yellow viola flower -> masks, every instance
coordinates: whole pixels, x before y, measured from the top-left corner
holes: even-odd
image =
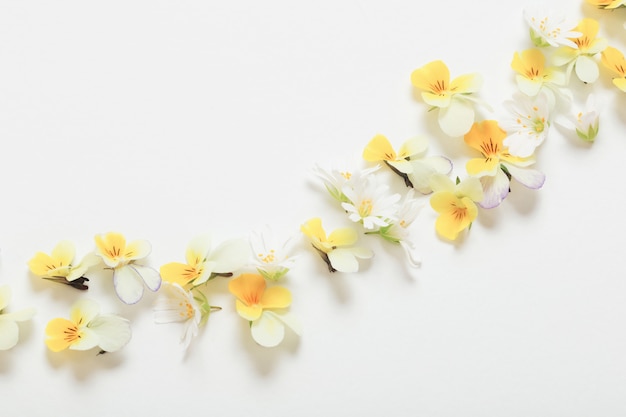
[[[555,65],[560,66],[567,65],[566,74],[567,80],[573,69],[577,76],[583,83],[592,83],[596,81],[599,75],[599,71],[598,66],[593,56],[603,51],[607,45],[606,39],[597,37],[599,29],[599,24],[596,19],[586,18],[581,20],[576,29],[578,32],[582,33],[581,37],[570,39],[576,44],[575,48],[566,46],[560,47],[555,53],[553,57],[553,61]]]
[[[546,94],[550,108],[554,107],[555,99],[555,93],[562,94],[559,87],[565,84],[565,79],[564,74],[552,67],[546,67],[546,59],[542,51],[536,48],[532,48],[523,51],[520,53],[516,52],[511,63],[511,67],[516,73],[516,80],[518,88],[522,93],[532,97],[537,96],[541,91]]]
[[[297,320],[289,313],[283,310],[290,306],[292,299],[290,291],[286,288],[278,286],[266,288],[266,281],[261,275],[248,273],[239,276],[229,282],[229,291],[237,298],[235,303],[237,312],[241,317],[251,322],[251,333],[254,340],[259,344],[265,347],[272,347],[277,345],[284,339],[284,329],[285,325],[289,326],[296,334],[300,335],[300,326]]]
[[[474,121],[475,115],[473,104],[476,100],[470,95],[479,91],[482,83],[481,77],[477,74],[465,74],[450,81],[450,72],[444,61],[438,60],[429,63],[424,66],[413,71],[411,75],[411,81],[414,87],[422,91],[421,96],[425,103],[439,109],[438,121],[441,128],[447,135],[455,137],[461,136],[468,131]]]
[[[615,9],[621,7],[626,7],[626,1],[624,0],[586,0],[587,2],[588,3],[599,8],[604,9]]]
[[[382,162],[389,166],[391,170],[403,179],[407,187],[414,188],[423,194],[427,194],[431,192],[429,185],[429,176],[434,173],[448,174],[452,168],[452,164],[450,160],[441,156],[424,157],[428,147],[428,143],[425,137],[415,137],[410,139],[403,143],[397,153],[396,152],[389,141],[384,135],[379,134],[370,140],[363,152],[363,158],[369,162]]]
[[[74,350],[88,350],[98,346],[103,352],[113,352],[119,350],[128,343],[131,337],[130,323],[127,319],[114,315],[99,315],[100,308],[98,304],[91,300],[79,300],[72,305],[70,313],[70,319],[60,318],[52,319],[47,325],[45,330],[46,336],[45,342],[50,351],[57,352],[67,349]]]
[[[100,257],[106,266],[113,270],[113,278],[116,294],[126,304],[135,304],[142,298],[144,290],[144,284],[152,291],[157,291],[161,284],[161,278],[158,272],[150,267],[138,264],[135,262],[146,257],[151,253],[151,244],[145,240],[138,240],[127,243],[125,237],[119,233],[111,232],[107,234],[95,236],[96,250],[96,255]]]
[[[601,53],[601,62],[605,67],[615,73],[618,77],[613,78],[613,84],[622,91],[626,92],[626,60],[622,52],[615,48],[609,46]]]
[[[483,192],[481,184],[478,178],[470,177],[455,184],[446,176],[441,175],[435,175],[431,180],[434,192],[430,199],[431,206],[439,215],[435,223],[435,227],[438,234],[448,240],[456,240],[460,233],[469,227],[476,218],[478,214],[476,203],[482,200],[483,196]]]
[[[467,145],[481,153],[481,157],[470,159],[465,166],[470,176],[479,178],[484,192],[484,197],[479,204],[482,208],[492,208],[498,206],[510,192],[510,181],[513,177],[519,182],[529,188],[534,189],[540,188],[546,179],[544,174],[528,167],[534,163],[534,157],[517,157],[510,154],[508,148],[504,146],[503,142],[507,135],[495,120],[486,120],[479,123],[475,123],[470,131],[465,135],[464,140]]]
[[[234,239],[226,241],[212,249],[211,244],[211,238],[207,235],[194,237],[188,245],[186,253],[186,263],[172,262],[162,266],[160,270],[161,275],[164,280],[184,287],[189,284],[196,286],[200,285],[217,276],[232,276],[233,272],[243,267],[248,259],[250,251],[248,243],[243,239]]]
[[[28,263],[28,267],[33,274],[42,278],[55,282],[68,285],[81,290],[88,290],[88,286],[84,283],[90,280],[84,276],[88,269],[98,263],[98,258],[93,254],[89,254],[82,259],[79,263],[74,263],[75,255],[75,248],[73,243],[69,241],[62,241],[54,247],[50,255],[43,252],[37,252],[33,258]]]
[[[15,312],[6,312],[5,310],[9,303],[12,295],[10,287],[6,285],[0,286],[0,350],[9,350],[17,344],[19,337],[19,327],[17,323],[29,320],[34,316],[35,310],[31,308],[22,310]]]
[[[313,218],[301,226],[301,231],[309,240],[313,246],[328,266],[330,272],[354,272],[358,271],[358,263],[357,258],[366,259],[373,257],[372,251],[366,248],[352,246],[358,241],[358,233],[353,228],[340,228],[333,231],[327,236],[325,231],[322,226],[322,222],[320,218]]]

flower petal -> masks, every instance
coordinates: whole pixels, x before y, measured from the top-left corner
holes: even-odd
[[[575,71],[578,78],[582,81],[586,83],[593,83],[598,79],[599,75],[599,69],[597,64],[595,60],[587,55],[582,55],[577,58],[575,66]]]
[[[528,168],[521,168],[507,163],[503,163],[513,178],[519,182],[523,185],[531,189],[537,189],[542,187],[545,181],[545,174],[537,170]]]
[[[193,238],[188,245],[186,253],[186,259],[188,264],[194,266],[201,264],[205,260],[209,253],[211,249],[211,237],[208,235],[201,235]]]
[[[362,156],[365,160],[369,162],[388,161],[392,161],[396,160],[396,153],[392,146],[387,137],[381,134],[378,134],[369,141],[364,150]]]
[[[286,308],[291,304],[292,298],[291,292],[287,288],[277,286],[266,289],[261,298],[260,303],[263,309],[270,308]]]
[[[193,267],[189,265],[181,263],[175,262],[171,262],[160,267],[160,274],[163,280],[170,283],[180,285],[181,287],[186,285],[190,282],[198,277],[198,271]]]
[[[449,136],[454,137],[462,136],[469,131],[474,121],[475,115],[473,107],[469,102],[457,99],[453,99],[448,107],[439,109],[439,124],[443,132]]]
[[[264,312],[259,318],[252,323],[251,328],[251,334],[256,343],[265,347],[274,347],[281,343],[284,338],[285,331],[285,327],[282,321],[280,320],[274,315],[269,312]]]
[[[249,321],[254,321],[258,319],[261,315],[264,309],[258,304],[251,305],[247,305],[241,301],[242,300],[237,299],[235,305],[236,303],[236,310],[239,315],[243,318]]]
[[[358,234],[355,229],[349,228],[339,228],[332,231],[328,237],[328,243],[334,246],[348,246],[354,244],[358,239]]]
[[[28,321],[28,320],[32,319],[36,312],[35,308],[28,308],[16,312],[6,313],[0,315],[0,320],[4,319],[13,321],[18,322]]]
[[[215,248],[210,255],[210,259],[215,262],[215,266],[213,268],[213,272],[224,273],[232,273],[242,268],[246,264],[249,259],[250,253],[250,249],[247,240],[243,239],[232,239],[224,242]]]
[[[158,271],[153,268],[147,266],[134,264],[129,264],[129,267],[135,270],[135,271],[142,279],[146,285],[151,291],[156,292],[160,288],[162,280],[160,275]]]
[[[70,311],[70,320],[77,325],[81,326],[87,324],[99,314],[100,308],[98,304],[94,301],[87,299],[80,299],[73,304]]]
[[[93,320],[88,327],[97,337],[99,347],[106,352],[114,352],[120,349],[130,341],[131,337],[131,329],[129,320],[115,315],[101,315]]]
[[[10,301],[12,293],[10,286],[6,285],[2,285],[1,287],[0,285],[0,312],[5,308],[7,307]]]
[[[479,179],[483,187],[484,197],[478,204],[485,209],[493,208],[497,206],[505,199],[509,192],[510,181],[504,172],[499,167],[498,170],[494,176],[484,176]]]
[[[66,337],[65,336],[67,329],[71,329],[76,327],[75,323],[69,320],[62,318],[55,318],[48,322],[45,329],[46,338],[45,343],[50,350],[54,352],[58,352],[68,348],[74,340]]]
[[[114,285],[116,293],[123,302],[127,304],[135,304],[142,298],[144,290],[144,285],[140,276],[135,269],[131,268],[130,265],[125,265],[114,269],[113,276]]]
[[[51,253],[52,258],[53,258],[62,266],[67,266],[72,264],[75,254],[75,248],[74,244],[70,241],[62,241],[57,244]]]
[[[146,240],[135,240],[127,245],[124,252],[124,257],[129,261],[141,259],[146,257],[150,254],[151,250],[151,244]]]
[[[80,336],[74,343],[70,344],[69,349],[72,350],[80,350],[78,351],[88,350],[98,346],[99,342],[99,336],[89,328],[82,328],[81,331]]]
[[[13,347],[17,344],[19,337],[19,328],[17,324],[13,321],[5,319],[0,319],[0,350],[7,350]]]

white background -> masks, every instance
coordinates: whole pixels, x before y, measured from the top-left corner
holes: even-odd
[[[13,287],[12,310],[34,305],[39,311],[31,323],[21,325],[21,342],[12,350],[0,353],[1,408],[13,415],[169,416],[181,414],[283,416],[353,415],[428,416],[626,416],[626,277],[624,263],[624,157],[626,151],[624,94],[612,87],[607,70],[593,87],[571,81],[578,100],[594,90],[603,113],[597,142],[589,147],[555,127],[538,152],[537,166],[548,175],[544,188],[535,192],[513,184],[511,195],[499,208],[481,212],[469,235],[455,245],[440,240],[434,233],[435,214],[426,203],[413,231],[424,265],[416,272],[405,266],[401,251],[373,238],[362,240],[377,253],[358,274],[329,274],[317,255],[301,242],[298,262],[283,284],[293,291],[293,309],[305,326],[301,339],[289,334],[281,347],[267,350],[253,343],[245,322],[237,316],[224,279],[210,284],[212,302],[225,308],[211,317],[185,357],[178,346],[179,325],[154,325],[151,312],[155,294],[147,294],[139,304],[125,307],[114,295],[110,274],[95,274],[88,294],[42,281],[29,273],[25,263],[38,251],[49,251],[63,238],[75,242],[79,257],[94,249],[93,235],[117,230],[131,239],[148,239],[154,248],[147,262],[154,267],[183,259],[187,243],[194,235],[211,232],[217,243],[269,224],[281,235],[298,234],[300,223],[319,215],[329,230],[349,223],[310,172],[315,162],[327,167],[340,160],[360,167],[362,148],[377,133],[385,133],[396,146],[418,133],[430,137],[432,154],[446,154],[457,162],[453,173],[464,176],[463,163],[474,155],[458,138],[446,138],[408,81],[413,70],[435,59],[445,60],[454,76],[478,71],[485,79],[481,96],[494,107],[494,114],[482,113],[481,118],[500,118],[501,104],[515,91],[512,53],[531,47],[521,10],[529,4],[496,0],[432,2],[403,1],[227,2],[159,1],[29,1],[0,3],[0,184],[3,200],[0,222],[0,281]],[[133,321],[133,341],[119,353],[95,356],[95,351],[50,353],[43,343],[43,331],[50,318],[67,316],[72,301],[86,295],[100,302],[104,311],[122,314]],[[576,20],[584,15],[600,18],[602,35],[624,51],[624,10],[602,13],[577,1],[554,0],[551,7]]]

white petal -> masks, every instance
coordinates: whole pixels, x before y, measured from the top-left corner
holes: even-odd
[[[436,192],[441,191],[455,192],[455,185],[453,181],[445,175],[439,174],[435,174],[430,177],[430,186],[432,190]]]
[[[211,260],[215,262],[215,265],[213,269],[214,272],[223,273],[233,272],[243,267],[248,262],[250,255],[250,249],[248,243],[245,239],[233,239],[224,242],[216,248],[210,255]]]
[[[407,257],[407,262],[412,268],[417,268],[421,266],[421,257],[415,253],[415,245],[411,242],[403,240],[399,242]]]
[[[113,275],[115,290],[119,298],[126,304],[136,304],[142,297],[144,289],[144,284],[139,274],[129,265],[126,265],[115,269]]]
[[[328,257],[331,264],[335,269],[341,272],[357,272],[359,266],[356,258],[370,258],[374,255],[370,249],[359,247],[356,248],[338,248],[328,253]]]
[[[462,136],[469,131],[474,121],[475,115],[473,107],[471,104],[462,100],[453,99],[448,107],[439,109],[439,124],[444,133],[452,137],[457,137]]]
[[[5,350],[9,349],[13,347],[17,344],[19,336],[19,330],[18,326],[14,321],[0,318],[0,350]]]
[[[150,243],[146,240],[135,240],[137,241],[130,242],[129,245],[133,245],[137,251],[135,255],[126,259],[130,260],[129,261],[141,259],[147,257],[151,252],[152,248]]]
[[[483,200],[477,204],[486,209],[493,208],[499,205],[509,193],[510,182],[504,172],[499,167],[495,176],[485,176],[480,178],[480,181],[483,187]]]
[[[129,264],[128,266],[133,269],[141,277],[148,288],[152,291],[156,291],[160,288],[162,280],[160,275],[158,271],[153,268],[147,266],[134,264]]]
[[[288,327],[297,335],[300,336],[302,335],[302,327],[301,323],[297,317],[290,312],[281,310],[269,310],[262,313],[264,314],[273,316],[284,323]]]
[[[456,187],[456,195],[461,195],[466,196],[475,202],[481,201],[484,197],[483,186],[481,182],[478,178],[474,177],[468,177],[459,183]]]
[[[542,187],[545,181],[545,174],[537,170],[532,169],[528,168],[520,168],[508,163],[504,163],[512,177],[523,185],[531,189],[537,189]]]
[[[534,96],[538,94],[542,86],[541,82],[534,81],[520,75],[516,76],[517,81],[517,85],[520,91],[528,96]]]
[[[431,176],[436,173],[448,175],[452,168],[452,164],[450,160],[444,157],[434,156],[413,161],[413,171],[409,178],[413,185],[414,189],[423,194],[428,194],[432,192],[431,183]]]
[[[11,288],[7,285],[3,285],[1,286],[0,287],[0,311],[7,307],[10,301],[12,292],[11,293]]]
[[[252,322],[251,329],[251,333],[254,340],[260,345],[266,347],[273,347],[278,345],[284,338],[285,330],[283,322],[274,315],[268,313],[268,311],[264,311],[259,319]]]
[[[401,160],[403,161],[390,161],[387,163],[402,173],[408,173],[412,172],[412,165],[410,161],[406,160]]]
[[[210,235],[201,235],[193,238],[189,244],[188,243],[187,251],[198,255],[203,259],[209,254],[211,247],[211,239]]]
[[[77,341],[70,345],[69,349],[74,350],[88,350],[98,346],[99,336],[94,332],[90,329],[86,327],[81,329],[81,338]]]
[[[5,319],[18,322],[28,321],[34,316],[36,312],[34,308],[30,308],[22,310],[15,312],[7,313],[0,315],[0,320]]]
[[[593,83],[598,79],[599,75],[599,70],[598,65],[595,60],[590,57],[582,55],[577,58],[575,66],[575,71],[578,78],[582,81],[586,83]]]
[[[127,319],[113,315],[102,315],[93,320],[88,326],[97,336],[99,341],[98,346],[103,350],[107,352],[114,352],[120,349],[130,341],[131,337],[131,330],[130,323]]]

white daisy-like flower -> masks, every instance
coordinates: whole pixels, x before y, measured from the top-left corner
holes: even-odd
[[[277,244],[271,229],[267,225],[261,232],[252,232],[250,238],[250,243],[254,258],[254,265],[257,271],[264,277],[269,280],[276,281],[283,277],[290,269],[293,265],[296,258],[291,256],[291,250],[294,239],[291,238],[281,244]]]
[[[530,35],[534,45],[540,47],[551,46],[555,47],[562,46],[576,47],[575,43],[570,39],[580,37],[581,33],[574,30],[577,24],[575,21],[568,20],[564,16],[540,9],[530,10],[525,9],[523,13],[526,21],[530,27]]]
[[[185,324],[180,341],[184,351],[188,348],[193,338],[197,336],[202,317],[202,310],[195,299],[191,291],[184,290],[180,285],[171,283],[164,281],[163,286],[160,291],[154,306],[154,319],[156,323],[160,324],[181,322]]]
[[[507,132],[507,136],[502,143],[507,147],[511,155],[521,157],[528,157],[532,155],[537,147],[545,140],[548,134],[550,123],[550,113],[548,100],[546,95],[542,92],[534,97],[530,97],[524,94],[518,92],[513,95],[513,100],[504,101],[504,106],[509,112],[510,116],[501,123],[501,127]]]
[[[343,190],[344,186],[349,186],[352,184],[361,182],[361,180],[380,168],[378,165],[374,167],[366,169],[354,169],[336,168],[334,167],[329,170],[323,169],[318,165],[314,165],[313,172],[317,177],[321,179],[325,187],[332,197],[340,202],[346,202],[348,201],[342,190]]]
[[[389,194],[389,187],[372,176],[369,176],[351,186],[344,186],[342,190],[349,201],[341,204],[348,214],[349,219],[355,222],[362,222],[364,228],[368,230],[372,230],[378,227],[385,227],[395,220],[396,204],[402,197],[398,194]]]
[[[598,134],[599,126],[599,112],[595,104],[595,99],[592,93],[587,98],[585,106],[585,110],[569,116],[562,116],[556,120],[556,123],[569,130],[574,130],[579,138],[587,142],[593,142]]]
[[[409,228],[420,212],[423,204],[415,198],[415,192],[412,188],[405,196],[398,208],[396,215],[396,221],[387,227],[383,228],[379,231],[380,235],[385,239],[400,244],[406,255],[408,264],[412,267],[416,268],[421,265],[421,259],[415,252],[416,248],[415,244],[410,240],[410,233]]]

